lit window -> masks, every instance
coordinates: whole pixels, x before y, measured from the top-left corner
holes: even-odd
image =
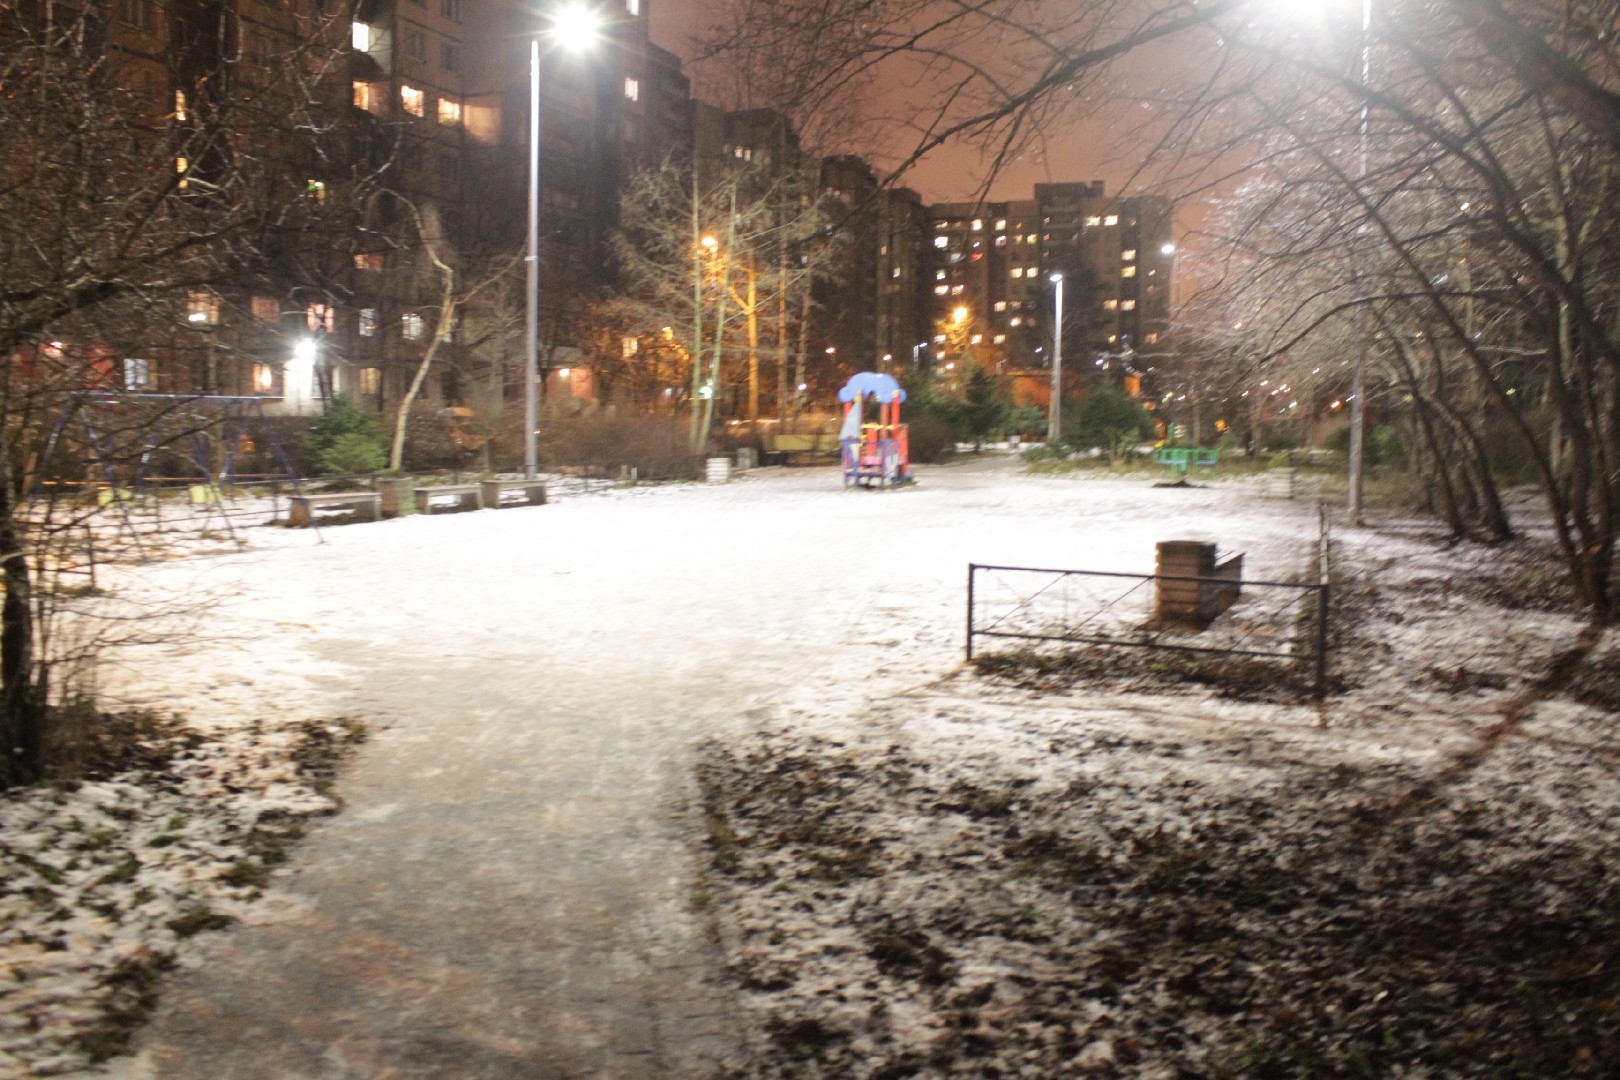
[[[384,255],[380,253],[359,253],[354,256],[354,264],[356,269],[368,271],[380,271],[384,269]]]
[[[947,336],[943,334],[938,334],[933,338],[935,345],[943,345],[948,341]]]
[[[1136,301],[1133,299],[1128,299],[1120,301],[1120,309],[1124,311],[1130,311],[1135,309],[1136,305]]]
[[[1014,267],[1011,271],[1011,277],[1017,279],[1023,278],[1025,272],[1023,267]]]
[[[142,358],[125,358],[123,362],[124,388],[130,391],[140,391],[148,389],[150,385],[150,360]]]
[[[1122,261],[1128,262],[1136,260],[1137,255],[1136,249],[1126,249],[1121,252]]]
[[[1025,240],[1026,244],[1035,244],[1037,240],[1036,234],[1031,233],[1026,235]]]
[[[1150,332],[1145,335],[1145,344],[1156,344],[1160,335],[1156,332]]]
[[[281,313],[280,301],[273,297],[253,296],[250,302],[251,315],[257,320],[264,322],[277,322]]]
[[[374,367],[369,367],[358,370],[358,384],[361,394],[375,395],[380,393],[381,377],[381,369]]]
[[[273,390],[275,382],[275,371],[269,364],[254,364],[252,368],[252,379],[255,390],[261,393],[267,393]]]
[[[408,114],[419,117],[423,116],[425,112],[425,93],[420,89],[407,85],[402,85],[400,91],[403,108]]]
[[[176,172],[181,178],[178,183],[179,188],[184,189],[188,187],[189,181],[186,175],[189,169],[189,160],[184,157],[177,157],[175,160]]]
[[[640,0],[625,0],[626,12],[632,16],[638,16],[640,13]]]
[[[891,268],[891,279],[900,279],[903,275],[903,268],[899,266],[895,266]]]
[[[1014,317],[1009,320],[1009,326],[1016,327],[1022,325],[1022,318],[1018,317]]]
[[[407,313],[401,316],[402,324],[402,335],[407,340],[420,340],[423,334],[423,320],[420,314],[414,313]]]
[[[1004,312],[1007,308],[1007,301],[996,301],[993,306],[993,309],[998,312]]]
[[[949,242],[948,237],[944,236],[936,236],[934,240],[934,246],[938,249],[943,249],[947,247]]]
[[[1007,223],[1006,219],[998,219],[995,223],[995,229],[998,231],[1004,231],[1007,227]]]
[[[462,103],[441,97],[438,103],[438,120],[440,124],[450,126],[458,125],[462,118]]]
[[[179,121],[185,121],[189,119],[187,98],[183,89],[175,89],[175,119]]]
[[[1000,247],[1005,247],[1007,243],[1007,237],[1004,235],[998,235],[995,239],[995,246]]]
[[[1086,217],[1084,222],[1087,227],[1097,227],[1101,225],[1102,221],[1101,217],[1097,215],[1091,215]]]
[[[942,284],[935,287],[934,292],[937,295],[947,295],[949,291],[949,286]]]
[[[1137,267],[1134,265],[1122,267],[1121,276],[1124,278],[1131,278],[1136,277]]]
[[[354,106],[364,110],[371,111],[377,103],[377,92],[372,83],[356,80],[352,82],[352,101]]]
[[[970,226],[972,231],[980,231],[983,227],[983,223],[982,219],[973,219]]]
[[[621,353],[623,358],[630,358],[638,354],[639,348],[639,339],[633,335],[624,335],[621,340]]]
[[[363,337],[375,337],[378,329],[378,310],[373,308],[365,308],[360,310],[358,318],[358,334]]]
[[[1116,226],[1119,220],[1117,215],[1108,215],[1103,218],[1103,226]]]
[[[935,276],[937,280],[944,280],[946,277],[946,271],[942,270],[937,270]]]
[[[335,310],[332,306],[324,304],[310,304],[306,310],[306,322],[309,330],[316,332],[323,331],[329,333],[335,331]]]
[[[993,335],[992,342],[994,344],[1000,345],[1005,343],[1007,339],[1006,334],[997,334]]]
[[[970,335],[970,344],[974,345],[981,344],[983,339],[983,335],[978,333]]]
[[[639,80],[632,77],[627,77],[624,82],[624,95],[628,100],[635,101],[639,101]]]
[[[351,39],[352,47],[358,51],[369,51],[372,39],[371,28],[368,24],[360,21],[354,21],[351,26]]]
[[[965,287],[961,284],[956,284],[951,286],[950,291],[951,295],[959,295],[963,293]]]
[[[188,294],[187,311],[187,321],[194,325],[215,325],[219,324],[220,300],[211,293],[201,290],[193,290]]]

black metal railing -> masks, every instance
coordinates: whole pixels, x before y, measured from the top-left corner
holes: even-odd
[[[984,639],[1058,643],[1099,647],[1171,650],[1183,653],[1241,657],[1299,666],[1319,697],[1327,687],[1329,591],[1325,537],[1320,549],[1322,565],[1314,581],[1291,582],[1184,576],[969,564],[967,587],[967,660],[974,660],[976,640]],[[1167,618],[1158,606],[1158,589],[1165,583],[1195,584],[1199,590],[1237,591],[1224,613],[1210,620]]]

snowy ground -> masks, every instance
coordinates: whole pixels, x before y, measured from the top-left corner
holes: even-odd
[[[1336,656],[1344,690],[1321,708],[1168,688],[1149,670],[1121,679],[987,678],[961,666],[964,566],[970,562],[1150,572],[1156,540],[1206,538],[1247,554],[1247,575],[1278,580],[1306,571],[1318,529],[1312,505],[1265,499],[1255,482],[1166,491],[1140,478],[1033,477],[988,460],[926,471],[914,491],[842,493],[831,470],[761,470],[729,485],[633,489],[550,507],[334,529],[319,547],[310,534],[255,529],[249,551],[108,570],[109,611],[157,611],[185,637],[121,649],[103,687],[118,702],[182,715],[187,733],[153,733],[150,770],[0,801],[0,971],[0,1076],[62,1074],[112,1050],[169,963],[196,955],[193,935],[233,920],[262,925],[301,887],[280,862],[299,820],[336,807],[323,782],[331,751],[363,726],[384,734],[377,761],[414,736],[405,696],[366,696],[385,652],[392,677],[441,656],[474,712],[492,710],[513,657],[541,655],[569,676],[560,698],[599,727],[639,693],[658,707],[657,743],[698,775],[700,810],[682,814],[683,783],[652,793],[707,868],[687,899],[722,932],[725,976],[740,993],[743,1049],[728,1060],[733,1074],[774,1076],[1049,1075],[1603,1075],[1615,1072],[1615,837],[1614,644],[1603,642],[1569,687],[1533,704],[1518,700],[1581,628],[1547,600],[1558,588],[1535,559],[1443,546],[1417,522],[1336,534],[1344,619]],[[343,832],[327,830],[317,860],[342,850]]]

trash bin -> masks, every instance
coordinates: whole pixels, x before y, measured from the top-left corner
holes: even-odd
[[[731,463],[730,459],[725,457],[716,457],[707,459],[706,468],[706,477],[708,483],[724,483],[730,480]]]
[[[735,467],[737,471],[745,471],[756,467],[756,450],[752,447],[741,447],[737,449]]]

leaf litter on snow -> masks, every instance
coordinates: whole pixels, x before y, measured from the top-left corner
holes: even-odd
[[[1443,545],[1410,522],[1336,538],[1335,693],[1319,707],[1297,692],[1269,693],[1091,658],[1071,664],[990,663],[910,692],[868,701],[798,699],[752,730],[710,742],[701,763],[710,883],[728,968],[761,1037],[739,1077],[1342,1077],[1612,1076],[1620,1071],[1620,738],[1613,721],[1620,648],[1609,633],[1563,685],[1534,690],[1551,660],[1574,643],[1582,621],[1561,605],[1545,551],[1532,540],[1505,551]],[[1527,692],[1533,702],[1510,728],[1500,718]]]

